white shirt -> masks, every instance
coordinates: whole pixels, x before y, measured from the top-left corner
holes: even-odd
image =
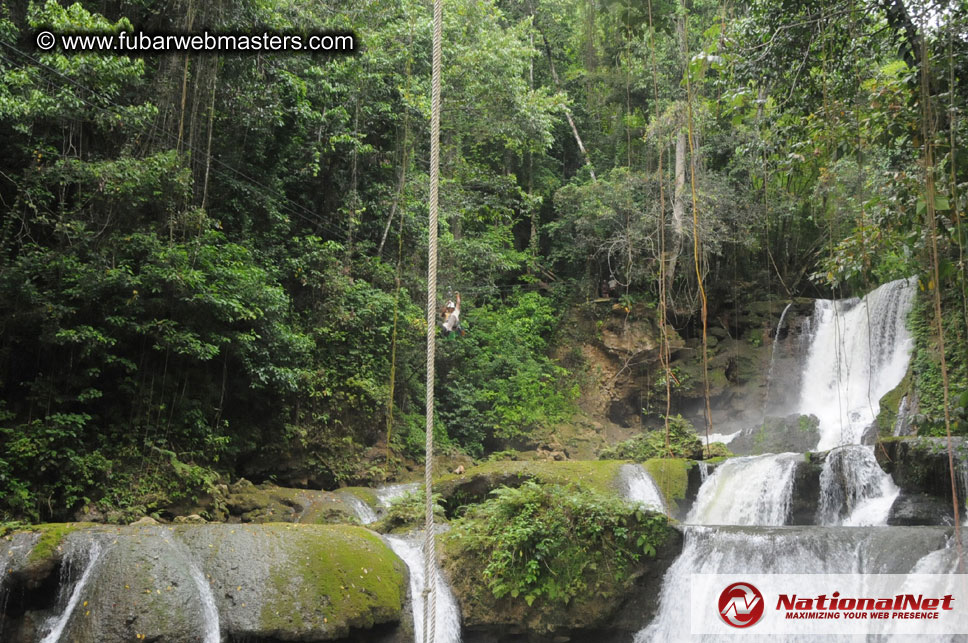
[[[452,331],[458,326],[459,322],[459,308],[456,308],[450,315],[447,319],[443,324],[443,328],[448,332]]]

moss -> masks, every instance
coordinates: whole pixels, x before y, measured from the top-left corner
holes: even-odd
[[[719,442],[713,442],[709,444],[708,448],[704,447],[703,452],[704,460],[709,461],[714,458],[725,458],[732,457],[734,454],[729,449],[725,443]]]
[[[339,490],[339,491],[352,494],[361,500],[372,508],[379,506],[379,500],[373,489],[366,487],[346,487]]]
[[[327,631],[335,637],[344,635],[351,628],[369,628],[378,623],[399,620],[406,599],[405,566],[375,534],[365,528],[341,525],[281,525],[280,535],[289,554],[270,570],[269,590],[260,614],[264,631]]]
[[[875,420],[878,428],[878,432],[880,436],[887,437],[892,436],[902,398],[910,393],[913,382],[913,369],[909,366],[908,370],[901,382],[892,390],[883,396],[879,403],[879,412]]]
[[[685,499],[688,483],[688,472],[695,465],[694,461],[682,459],[663,459],[655,458],[645,462],[643,466],[653,479],[661,492],[669,508],[678,507],[680,502]]]
[[[49,523],[30,527],[31,531],[40,532],[40,537],[31,551],[27,559],[27,564],[32,565],[42,562],[52,557],[67,535],[78,529],[95,526],[94,523]]]
[[[530,479],[549,484],[574,484],[602,492],[615,493],[617,489],[617,480],[619,469],[625,462],[617,461],[506,461],[486,462],[469,468],[461,475],[449,474],[438,478],[434,484],[435,491],[442,493],[446,497],[450,497],[448,491],[454,489],[459,482],[475,477],[488,477],[499,478],[518,477],[522,480]]]

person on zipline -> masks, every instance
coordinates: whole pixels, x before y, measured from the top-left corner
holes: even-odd
[[[463,337],[465,332],[460,325],[459,316],[460,316],[461,300],[460,293],[456,292],[456,305],[454,301],[447,301],[442,312],[442,318],[444,319],[443,326],[445,333],[445,337],[451,337],[456,331]]]

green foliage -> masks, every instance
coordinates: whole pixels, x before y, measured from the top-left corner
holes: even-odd
[[[644,512],[614,497],[572,486],[544,485],[527,482],[518,488],[501,488],[492,493],[495,497],[471,508],[465,516],[456,522],[446,536],[447,547],[455,549],[474,572],[479,572],[494,598],[508,597],[524,601],[530,606],[537,601],[566,605],[606,591],[620,592],[623,583],[628,580],[631,567],[643,556],[653,557],[667,536],[665,516]]]
[[[707,446],[703,445],[703,460],[709,460],[713,458],[732,457],[734,454],[729,449],[727,445],[721,442],[712,442]]]
[[[72,4],[40,0],[0,6],[0,493],[0,518],[65,518],[84,506],[149,511],[201,493],[216,473],[235,473],[327,487],[386,475],[368,454],[386,435],[391,347],[396,347],[392,449],[417,458],[423,452],[423,357],[429,91],[429,24],[423,2],[313,3],[267,0],[165,6],[141,2]],[[628,288],[622,303],[657,300],[659,265],[666,264],[670,318],[694,330],[699,298],[692,260],[691,201],[675,173],[687,164],[682,139],[688,97],[693,118],[701,263],[713,319],[749,294],[783,287],[792,295],[815,294],[816,285],[854,291],[920,269],[926,255],[917,80],[926,69],[937,114],[965,111],[966,48],[956,20],[944,15],[925,35],[929,60],[919,69],[903,27],[884,5],[852,0],[835,13],[818,0],[747,3],[724,15],[716,2],[653,3],[652,21],[642,4],[506,3],[472,0],[446,10],[439,284],[465,293],[466,337],[440,345],[436,443],[478,456],[505,447],[524,448],[535,434],[569,418],[575,409],[577,383],[548,355],[564,307],[612,273]],[[365,45],[354,57],[305,55],[145,57],[35,50],[31,39],[39,29],[112,33],[163,24],[186,30],[190,22],[216,30],[315,29],[353,30]],[[958,194],[968,160],[949,140],[965,140],[968,118],[943,118],[936,133],[940,266],[946,311],[957,310],[965,280]],[[917,335],[916,385],[925,392],[925,430],[936,430],[940,407],[936,358],[926,331]],[[964,324],[948,311],[953,391],[965,388]],[[665,447],[644,438],[616,449],[616,457],[649,457]],[[564,120],[566,107],[598,176],[594,181],[571,126]],[[676,387],[695,387],[695,373],[681,373]],[[682,51],[678,26],[688,28],[690,51]],[[521,293],[551,284],[554,294]]]
[[[426,495],[423,489],[405,494],[392,500],[383,517],[373,525],[374,529],[384,533],[401,532],[422,528],[425,523],[426,509]],[[434,493],[432,497],[435,519],[444,522],[446,518],[441,495]]]
[[[919,413],[912,419],[920,435],[942,436],[946,434],[944,411],[944,393],[940,362],[940,351],[937,339],[937,323],[934,312],[933,293],[928,290],[921,290],[908,321],[915,341],[911,367],[918,398]],[[943,296],[943,323],[945,335],[945,349],[949,381],[949,415],[951,419],[952,434],[968,435],[968,372],[968,345],[966,341],[963,311],[959,299],[961,294],[951,288]]]
[[[437,390],[437,411],[451,438],[472,455],[481,455],[486,442],[526,439],[536,429],[553,425],[566,419],[573,412],[577,391],[574,383],[568,380],[567,371],[546,357],[547,339],[559,317],[548,298],[533,292],[513,296],[503,307],[491,306],[476,307],[465,312],[472,327],[460,341],[443,342],[440,348],[441,364],[438,368],[441,384]]]
[[[599,459],[613,459],[643,461],[660,457],[673,457],[697,459],[701,457],[703,446],[691,423],[679,415],[669,417],[669,448],[666,447],[666,436],[663,428],[640,434],[623,442],[604,448],[599,454]]]

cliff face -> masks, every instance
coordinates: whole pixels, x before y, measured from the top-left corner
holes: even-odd
[[[666,410],[665,371],[661,363],[661,335],[655,310],[640,304],[627,308],[607,299],[576,306],[567,316],[555,356],[565,365],[584,374],[580,408],[603,442],[614,442],[659,425]],[[814,300],[799,299],[792,302],[774,301],[752,302],[739,312],[710,316],[707,333],[709,391],[714,433],[730,433],[759,424],[765,415],[785,416],[799,388],[803,341],[809,334]],[[680,413],[698,429],[705,424],[701,329],[687,323],[678,329],[668,325],[671,373],[671,414]],[[771,369],[777,376],[768,384]]]

